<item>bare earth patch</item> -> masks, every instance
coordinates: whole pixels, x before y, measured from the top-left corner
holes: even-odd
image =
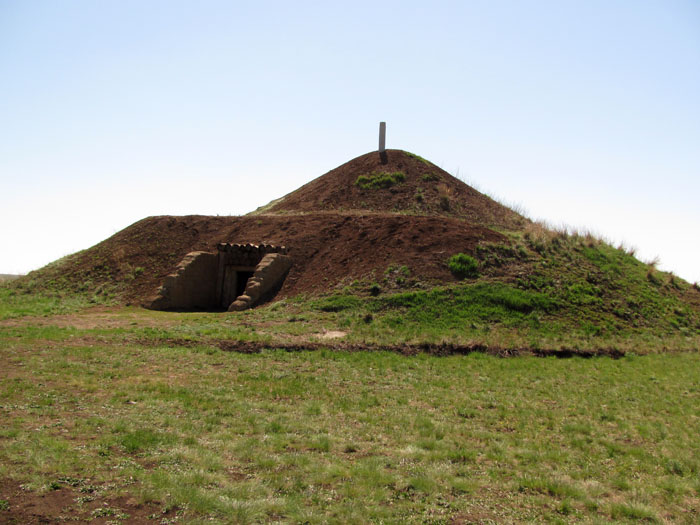
[[[95,494],[95,487],[87,488],[58,482],[55,489],[42,493],[25,490],[20,483],[14,480],[2,479],[0,483],[0,500],[7,502],[5,510],[0,510],[0,523],[5,524],[29,525],[36,524],[79,522],[89,522],[93,524],[103,524],[112,523],[116,520],[123,523],[137,524],[146,523],[158,523],[165,518],[173,518],[178,511],[174,508],[164,513],[158,503],[143,504],[131,497],[103,498]]]
[[[315,337],[325,340],[332,339],[336,339],[341,338],[347,335],[347,332],[330,330],[331,331],[326,331],[320,334],[316,334]]]

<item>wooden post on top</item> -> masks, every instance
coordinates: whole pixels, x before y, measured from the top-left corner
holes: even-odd
[[[386,130],[386,123],[384,122],[380,122],[379,127],[379,146],[378,150],[380,154],[384,153],[386,150],[385,146]]]

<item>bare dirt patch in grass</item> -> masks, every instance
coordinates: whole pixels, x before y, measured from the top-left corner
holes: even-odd
[[[293,352],[300,351],[328,350],[350,352],[390,352],[406,355],[414,356],[422,353],[437,356],[467,355],[473,353],[482,353],[502,357],[514,357],[525,356],[569,358],[574,357],[600,357],[605,356],[615,358],[624,357],[625,351],[609,348],[588,349],[578,348],[565,349],[521,348],[507,348],[476,343],[470,344],[438,343],[398,344],[393,345],[364,343],[320,342],[309,341],[292,343],[263,341],[212,340],[207,342],[223,350],[244,353],[258,353],[266,349],[279,349]],[[342,336],[334,335],[323,339],[334,339]],[[163,340],[158,344],[168,344],[168,340]],[[178,339],[174,344],[181,344],[184,342]]]
[[[23,488],[22,483],[11,479],[0,479],[0,501],[5,502],[0,510],[0,523],[23,525],[72,522],[89,522],[93,524],[104,524],[118,522],[133,524],[158,523],[163,519],[173,518],[177,513],[177,509],[173,508],[164,512],[162,506],[154,502],[140,503],[135,498],[128,496],[105,498],[99,496],[99,487],[88,486],[86,480],[77,480],[57,481],[46,492],[36,492]]]
[[[316,335],[317,338],[325,340],[329,340],[341,338],[346,336],[347,332],[336,330],[331,330],[329,331],[325,331],[322,333]]]

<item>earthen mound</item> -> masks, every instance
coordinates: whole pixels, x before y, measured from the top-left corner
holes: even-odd
[[[106,290],[116,293],[122,302],[149,305],[167,276],[175,272],[187,254],[197,251],[216,253],[219,243],[285,246],[293,262],[279,292],[280,297],[328,291],[356,280],[382,280],[388,268],[404,267],[414,281],[428,285],[455,280],[445,264],[448,257],[459,252],[473,253],[479,243],[506,241],[498,230],[517,230],[530,221],[470,187],[421,157],[400,150],[389,150],[382,154],[375,152],[360,156],[314,180],[288,195],[244,217],[170,216],[151,217],[138,222],[91,248],[63,259],[27,276],[24,281],[33,285],[87,292]]]

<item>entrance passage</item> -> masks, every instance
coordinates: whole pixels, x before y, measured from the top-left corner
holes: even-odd
[[[253,270],[249,271],[241,271],[237,272],[237,282],[236,297],[242,295],[245,291],[248,280],[253,276],[254,272]]]
[[[284,246],[220,243],[217,247],[217,253],[199,251],[189,253],[166,278],[148,307],[155,309],[195,310],[243,310],[271,299],[280,288],[292,264]]]
[[[251,267],[234,265],[224,265],[223,278],[221,285],[219,306],[223,309],[227,309],[232,302],[245,291],[248,280],[253,276],[255,268]]]

